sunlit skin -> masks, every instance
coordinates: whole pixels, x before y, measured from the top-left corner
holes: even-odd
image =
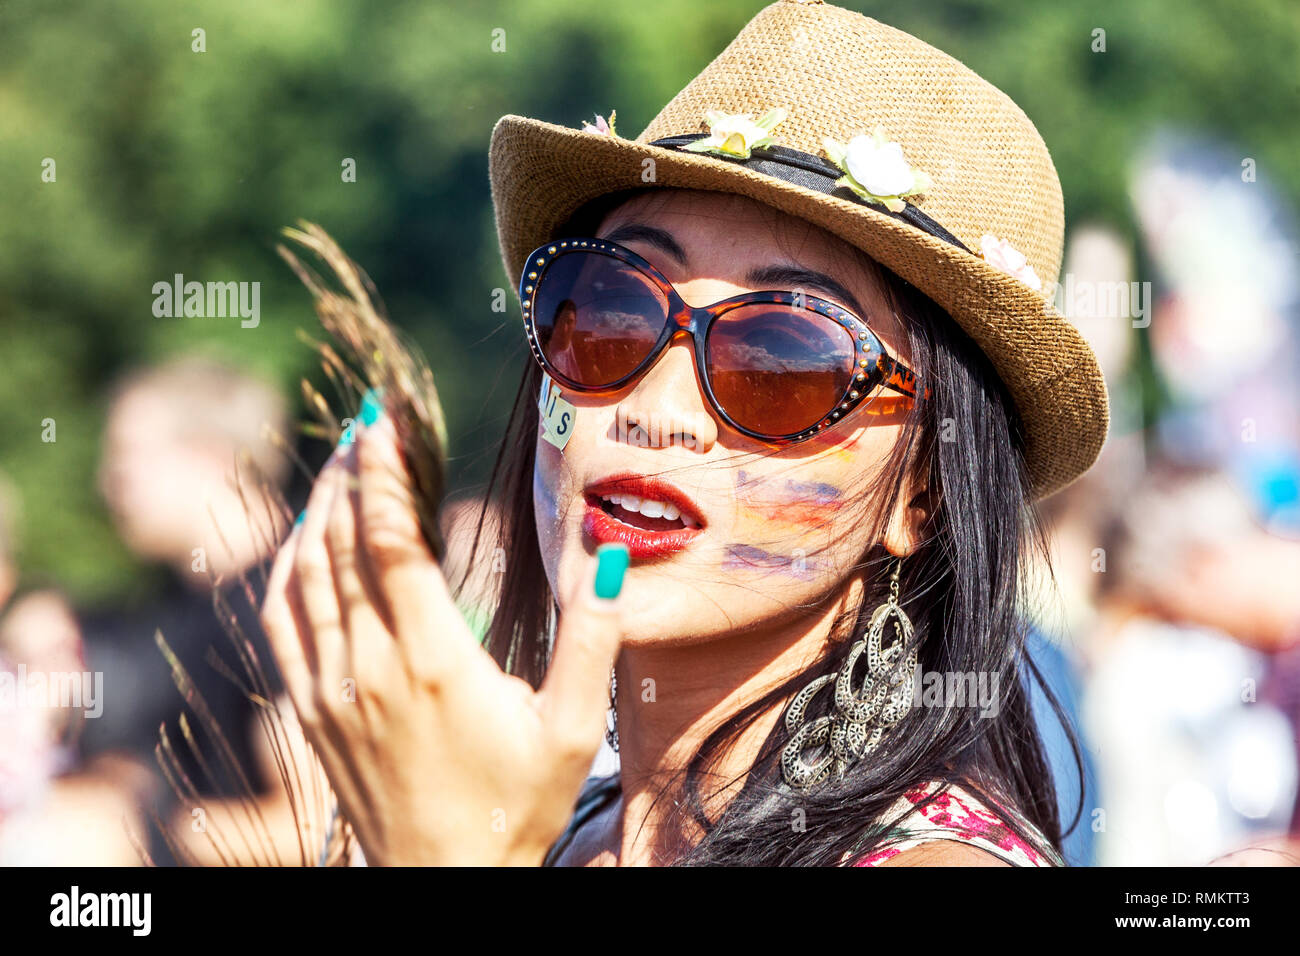
[[[711,412],[696,375],[689,336],[679,335],[651,369],[630,387],[614,395],[563,394],[578,410],[572,437],[562,452],[539,438],[534,486],[539,537],[547,573],[556,593],[566,593],[595,547],[582,530],[583,488],[596,479],[620,471],[661,475],[692,496],[706,522],[704,531],[684,551],[661,558],[633,561],[624,584],[625,637],[616,670],[625,820],[647,824],[605,833],[597,859],[654,862],[674,849],[654,846],[655,800],[667,775],[689,757],[706,734],[742,703],[811,663],[823,650],[834,614],[846,601],[861,600],[863,572],[851,570],[872,544],[870,517],[847,503],[880,479],[881,467],[899,438],[908,401],[880,396],[813,440],[788,446],[766,446],[731,429]],[[861,253],[832,235],[743,198],[713,193],[670,190],[634,198],[611,213],[598,230],[645,257],[670,280],[689,304],[698,306],[773,285],[752,282],[751,273],[772,266],[832,275],[852,296],[852,301],[806,280],[801,287],[861,315],[895,358],[908,363],[907,339]],[[889,520],[884,545],[896,556],[915,550],[927,512],[910,492]],[[683,262],[650,240],[619,238],[619,229],[632,224],[663,230],[686,256]],[[724,775],[742,770],[779,712],[772,711],[721,771]],[[617,427],[628,419],[658,425],[645,433]]]

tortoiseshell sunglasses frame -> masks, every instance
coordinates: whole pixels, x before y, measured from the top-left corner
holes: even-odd
[[[619,244],[601,239],[580,237],[553,241],[536,248],[528,257],[520,279],[519,292],[527,338],[535,359],[552,378],[566,388],[589,394],[611,393],[626,387],[650,369],[679,330],[692,336],[697,375],[713,411],[728,425],[744,435],[769,444],[782,445],[805,441],[845,417],[878,387],[916,398],[917,375],[892,357],[864,320],[833,302],[803,293],[788,291],[757,291],[734,296],[700,308],[688,305],[667,278],[641,256]],[[750,304],[774,304],[798,307],[800,300],[805,307],[844,325],[854,339],[857,368],[842,396],[817,423],[798,432],[780,435],[761,433],[737,423],[715,396],[706,363],[707,334],[715,321],[731,309]],[[651,351],[633,370],[612,383],[595,387],[576,382],[557,370],[540,349],[533,314],[538,289],[549,265],[559,258],[575,253],[605,255],[632,267],[657,287],[667,299],[669,311],[664,327]]]

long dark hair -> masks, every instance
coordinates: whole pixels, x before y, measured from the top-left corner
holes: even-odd
[[[1042,851],[1059,852],[1061,836],[1054,785],[1030,708],[1029,680],[1037,680],[1068,731],[1069,724],[1026,653],[1027,622],[1022,609],[1029,559],[1036,549],[1046,562],[1045,538],[1025,470],[1022,433],[1012,401],[986,356],[943,310],[908,282],[877,266],[880,280],[910,339],[909,357],[922,382],[936,383],[928,399],[916,401],[883,473],[894,477],[863,490],[863,520],[876,521],[875,542],[911,476],[926,474],[934,503],[925,541],[902,565],[900,591],[903,607],[915,626],[923,672],[980,674],[999,688],[997,714],[985,717],[973,706],[909,708],[874,751],[843,776],[802,793],[783,784],[779,756],[789,736],[778,720],[736,795],[711,817],[712,797],[735,784],[710,772],[719,757],[754,721],[820,675],[836,671],[886,593],[887,552],[876,544],[848,572],[867,571],[864,600],[838,617],[821,661],[737,712],[705,740],[676,783],[672,799],[684,849],[675,863],[741,865],[835,864],[880,849],[890,841],[890,809],[907,793],[936,781],[955,784],[1007,810],[1005,822],[1021,839]],[[541,372],[525,351],[523,375],[486,495],[495,519],[495,554],[506,556],[485,646],[503,668],[537,686],[545,673],[558,608],[550,591],[537,539],[532,493]],[[556,235],[587,235],[628,194],[614,194],[584,210]],[[471,551],[477,556],[485,525],[481,516]],[[828,693],[813,702],[826,713]]]

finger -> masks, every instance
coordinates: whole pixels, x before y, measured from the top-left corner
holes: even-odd
[[[329,512],[325,526],[325,542],[336,591],[345,622],[360,610],[371,606],[371,599],[364,576],[369,572],[358,565],[357,544],[357,529],[359,496],[357,483],[355,446],[351,446],[339,461],[345,478],[336,486],[335,495],[329,506]]]
[[[453,667],[467,653],[480,649],[457,609],[438,565],[425,544],[391,418],[385,415],[372,425],[361,429],[357,440],[360,510],[360,556],[377,583],[394,636],[401,642],[411,642],[405,651],[414,657],[431,653],[431,642],[423,638],[430,634],[438,639],[439,666]]]
[[[343,646],[342,616],[324,536],[332,502],[343,471],[339,465],[337,456],[332,456],[318,477],[310,495],[302,522],[297,531],[298,537],[292,574],[288,586],[290,604],[298,621],[305,659],[312,674],[319,679],[323,654],[339,654]]]
[[[260,615],[261,624],[278,666],[286,689],[299,711],[310,695],[311,670],[305,657],[303,639],[288,595],[288,584],[293,571],[300,525],[296,523],[275,557]]]
[[[351,446],[342,457],[341,464],[346,473],[346,483],[339,485],[327,522],[325,539],[347,638],[350,663],[349,675],[359,680],[366,668],[361,665],[377,660],[388,652],[391,638],[378,610],[378,588],[370,578],[369,568],[359,561],[358,549],[359,492],[355,446]]]
[[[622,637],[622,603],[618,600],[629,559],[627,547],[615,544],[599,546],[596,558],[588,563],[584,576],[562,609],[553,659],[540,691],[542,718],[556,746],[577,758],[594,753],[602,737],[607,713],[610,674]]]

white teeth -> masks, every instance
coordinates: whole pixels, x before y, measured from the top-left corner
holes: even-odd
[[[625,493],[601,495],[602,499],[608,501],[629,511],[635,511],[652,518],[663,518],[670,521],[679,520],[688,528],[696,528],[700,526],[698,521],[683,512],[674,504],[651,499],[644,499]]]

